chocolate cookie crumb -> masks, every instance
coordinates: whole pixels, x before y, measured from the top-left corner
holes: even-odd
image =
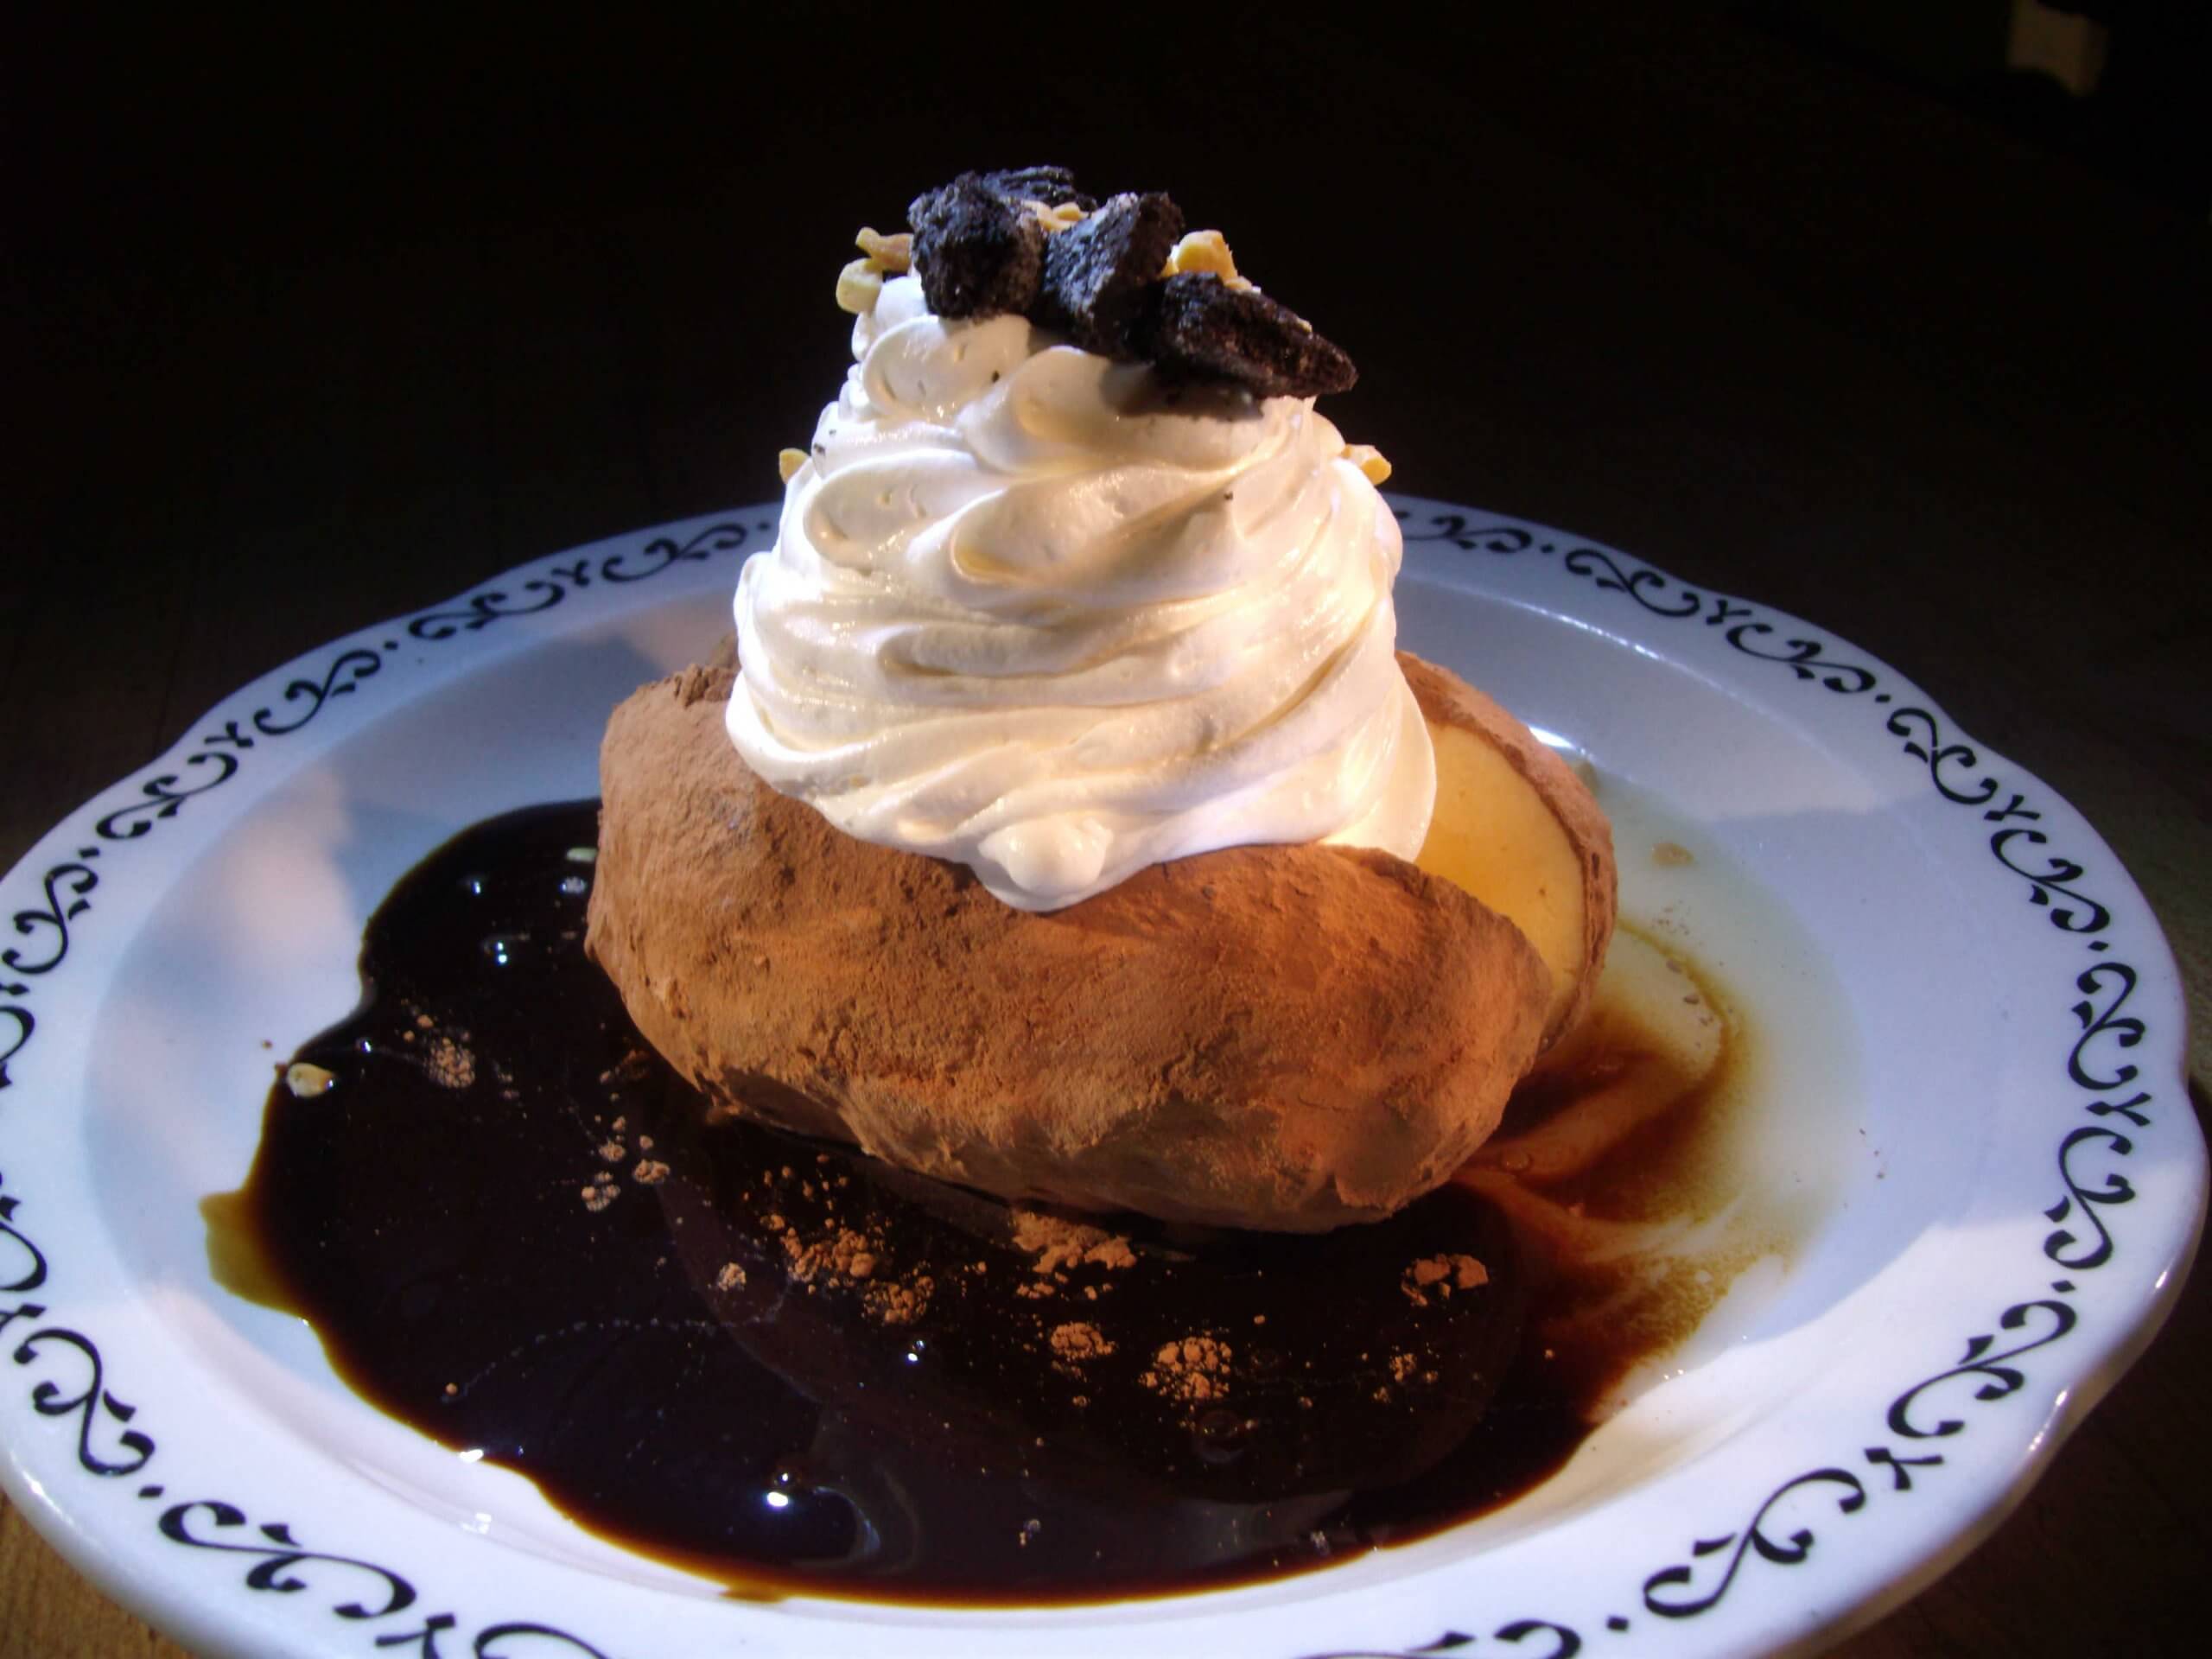
[[[1158,276],[1183,229],[1183,215],[1172,200],[1161,193],[1117,194],[1077,226],[1050,238],[1045,251],[1041,285],[1032,315],[1038,322],[1067,334],[1085,349],[1121,360],[1135,360],[1146,355],[1151,301],[1161,289]]]
[[[962,174],[951,182],[917,196],[909,206],[912,264],[931,312],[949,321],[1017,313],[1068,336],[1084,349],[1122,361],[1150,361],[1167,380],[1227,382],[1258,397],[1313,396],[1350,389],[1357,377],[1350,358],[1294,312],[1264,295],[1238,273],[1217,231],[1182,241],[1183,213],[1165,193],[1120,193],[1100,205],[1078,190],[1065,168],[1036,167]]]
[[[1261,397],[1285,396],[1307,397],[1351,390],[1357,375],[1350,358],[1287,307],[1256,290],[1234,290],[1213,273],[1185,273],[1169,277],[1160,285],[1152,340],[1153,355],[1165,375],[1230,380]]]
[[[1096,200],[1077,189],[1071,169],[1054,165],[1041,165],[997,170],[971,175],[980,184],[1012,201],[1034,200],[1050,207],[1071,203],[1087,214],[1096,208]]]
[[[908,207],[913,264],[931,310],[941,318],[954,319],[1027,312],[1038,297],[1047,238],[1042,226],[1032,213],[986,183],[981,175],[963,174],[951,183],[918,197]]]

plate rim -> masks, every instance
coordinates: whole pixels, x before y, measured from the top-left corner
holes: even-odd
[[[215,1500],[164,1506],[159,1529],[170,1542],[254,1556],[242,1587],[278,1595],[217,1602],[218,1590],[142,1580],[105,1548],[94,1503],[70,1501],[47,1476],[72,1469],[98,1484],[140,1473],[159,1446],[107,1384],[97,1340],[34,1300],[51,1265],[35,1235],[35,1199],[16,1173],[7,1071],[38,1039],[36,994],[67,961],[108,866],[96,858],[179,820],[193,800],[238,776],[250,753],[306,728],[381,671],[401,647],[483,640],[499,623],[499,653],[565,632],[575,616],[611,614],[606,602],[565,603],[765,545],[780,509],[772,502],[675,521],[526,562],[438,605],[318,645],[220,700],[162,753],[65,815],[0,880],[0,913],[22,893],[42,898],[16,911],[0,958],[0,1266],[1,1350],[34,1374],[0,1398],[0,1484],[35,1526],[103,1591],[156,1624],[197,1642],[298,1643],[298,1628],[269,1636],[263,1614],[303,1587],[293,1568],[338,1560],[409,1588],[379,1612],[364,1598],[329,1609],[353,1629],[391,1636],[393,1622],[422,1617],[421,1653],[466,1639],[480,1659],[603,1652],[584,1637],[529,1618],[461,1624],[454,1614],[417,1614],[413,1581],[378,1565],[305,1548]],[[1775,683],[1891,706],[1883,723],[1945,804],[1998,823],[1995,858],[2024,880],[2025,902],[2092,947],[2126,921],[2133,962],[2101,955],[2081,973],[2071,1080],[2112,1099],[2088,1102],[2056,1154],[2060,1206],[2044,1253],[2070,1278],[2108,1265],[2115,1236],[2103,1212],[2143,1196],[2117,1165],[2152,1128],[2148,1088],[2088,1087],[2105,1074],[2186,1096],[2186,1042],[2179,973],[2146,899],[2088,821],[2039,779],[1963,734],[1936,702],[1885,662],[1774,607],[1691,585],[1617,549],[1502,514],[1393,493],[1414,575],[1510,601],[1470,571],[1548,562],[1581,582],[1630,629],[1689,623],[1743,658],[1772,665]],[[1770,1537],[1761,1522],[1790,1492],[1819,1490],[1847,1517],[1915,1489],[1913,1451],[1965,1433],[1970,1422],[1952,1389],[1937,1426],[1912,1422],[1910,1403],[1936,1387],[1980,1378],[1967,1403],[2010,1398],[2031,1386],[2023,1362],[2081,1328],[2066,1290],[2013,1301],[1961,1340],[1966,1357],[1904,1390],[1885,1421],[1910,1446],[1808,1469],[1783,1481],[1713,1550],[1688,1531],[1644,1581],[1639,1629],[1677,1631],[1726,1600],[1742,1569],[1796,1568],[1814,1555],[1811,1541]],[[2205,1149],[2192,1112],[2167,1110],[2156,1122],[2162,1153],[2179,1160],[2158,1287],[2099,1342],[2061,1351],[2088,1361],[2044,1374],[2035,1394],[2056,1392],[2029,1443],[1932,1551],[1834,1601],[1765,1634],[1825,1644],[1880,1617],[1955,1564],[2016,1508],[2075,1426],[2154,1338],[2180,1295],[2205,1217]],[[1504,1642],[1519,1656],[1548,1633],[1557,1659],[1624,1637],[1614,1621],[1484,1615],[1421,1645],[1371,1651],[1460,1652]],[[1200,1623],[1239,1617],[1196,1595],[1147,1605]],[[460,651],[410,696],[493,660],[491,651]],[[2080,888],[2082,850],[2101,855],[2109,873],[2095,894]],[[78,1424],[74,1458],[55,1456],[55,1418]],[[2078,1179],[2069,1160],[2083,1147],[2102,1148],[2103,1163]],[[2005,852],[2023,841],[2048,867],[2022,869]],[[1726,1553],[1726,1573],[1708,1593],[1706,1561]],[[329,1651],[371,1652],[396,1644],[332,1642]],[[2070,838],[2055,849],[2037,824],[2056,821]],[[90,1362],[85,1373],[48,1363],[56,1353]],[[257,1523],[266,1541],[240,1548],[238,1529]],[[2079,1250],[2069,1218],[2101,1241]],[[118,958],[134,929],[105,950]]]

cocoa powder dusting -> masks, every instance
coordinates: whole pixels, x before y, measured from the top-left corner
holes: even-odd
[[[1135,1258],[1128,1236],[1109,1234],[1102,1228],[1043,1212],[1016,1209],[1011,1212],[1014,1249],[1032,1257],[1033,1271],[1041,1276],[1057,1274],[1071,1268],[1089,1264],[1116,1270],[1135,1265]]]
[[[1166,1397],[1187,1403],[1203,1403],[1225,1398],[1229,1392],[1230,1364],[1235,1352],[1230,1344],[1209,1336],[1197,1335],[1163,1344],[1154,1355],[1153,1367],[1140,1376],[1141,1385]]]
[[[1408,1267],[1401,1281],[1401,1291],[1417,1306],[1428,1306],[1432,1292],[1438,1299],[1448,1299],[1455,1290],[1473,1290],[1489,1282],[1490,1274],[1482,1262],[1473,1256],[1461,1252],[1420,1259]]]
[[[443,1089],[460,1090],[472,1085],[475,1078],[476,1066],[474,1054],[449,1034],[442,1033],[431,1038],[424,1055],[425,1068],[432,1080]]]
[[[1116,1346],[1092,1323],[1077,1321],[1061,1324],[1051,1332],[1048,1340],[1054,1357],[1070,1370],[1084,1362],[1111,1354]]]

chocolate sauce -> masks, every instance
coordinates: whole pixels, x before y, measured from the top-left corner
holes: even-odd
[[[741,1124],[705,1125],[702,1102],[639,1039],[609,983],[582,950],[596,807],[588,802],[516,812],[463,832],[397,886],[365,931],[361,1008],[300,1050],[291,1084],[273,1088],[257,1158],[243,1192],[208,1200],[212,1260],[231,1288],[306,1317],[353,1389],[428,1435],[528,1475],[556,1506],[595,1534],[721,1579],[739,1595],[841,1594],[909,1602],[1029,1604],[1160,1593],[1278,1575],[1436,1530],[1511,1499],[1553,1471],[1587,1433],[1592,1372],[1549,1364],[1541,1339],[1547,1275],[1527,1269],[1497,1210],[1451,1186],[1386,1222],[1308,1239],[1031,1216],[890,1171],[853,1152]]]

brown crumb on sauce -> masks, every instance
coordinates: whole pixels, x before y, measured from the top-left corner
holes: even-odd
[[[666,1163],[652,1160],[641,1160],[632,1171],[632,1179],[641,1185],[658,1185],[666,1179],[671,1172]]]
[[[1428,1306],[1432,1294],[1440,1300],[1447,1300],[1454,1290],[1471,1290],[1488,1283],[1489,1273],[1481,1262],[1471,1255],[1456,1253],[1422,1259],[1411,1264],[1402,1276],[1400,1289],[1415,1306]]]
[[[1038,1211],[1015,1210],[1012,1216],[1014,1249],[1033,1258],[1033,1270],[1040,1276],[1060,1274],[1066,1268],[1086,1264],[1117,1270],[1135,1265],[1135,1258],[1128,1237],[1108,1233],[1101,1228]]]
[[[1693,865],[1695,861],[1694,855],[1686,848],[1673,841],[1661,841],[1653,846],[1651,856],[1653,864],[1660,868],[1680,868]]]
[[[621,1141],[611,1140],[599,1146],[598,1155],[602,1160],[611,1164],[621,1163],[627,1156],[626,1149]]]
[[[719,1272],[714,1282],[714,1287],[718,1291],[728,1292],[744,1287],[747,1281],[747,1276],[743,1267],[734,1262],[725,1263]]]
[[[1393,1380],[1403,1383],[1416,1372],[1419,1363],[1411,1352],[1401,1352],[1393,1355],[1389,1360],[1389,1364]]]
[[[913,1323],[925,1312],[934,1287],[934,1280],[925,1274],[905,1282],[874,1282],[868,1287],[862,1304],[868,1313],[887,1325],[902,1325]]]
[[[469,1087],[475,1080],[476,1065],[474,1054],[451,1034],[440,1034],[433,1037],[427,1046],[424,1058],[425,1070],[432,1081],[444,1089],[459,1090]]]
[[[768,1210],[761,1216],[762,1225],[780,1247],[789,1281],[811,1296],[827,1289],[859,1293],[862,1313],[885,1325],[908,1325],[921,1318],[936,1287],[925,1261],[900,1265],[894,1261],[880,1230],[871,1233],[838,1222],[834,1211],[810,1224],[791,1220],[779,1210]],[[802,1184],[807,1198],[829,1200],[830,1187],[810,1180]],[[779,1172],[782,1180],[793,1180],[796,1173],[787,1166]]]
[[[620,1191],[612,1177],[603,1173],[596,1175],[581,1188],[581,1197],[587,1209],[594,1212],[603,1210],[613,1202]]]
[[[876,1261],[865,1236],[851,1229],[842,1227],[823,1239],[809,1242],[795,1229],[784,1230],[781,1241],[793,1280],[806,1284],[820,1277],[843,1280],[868,1277],[874,1271]]]
[[[1105,1337],[1096,1325],[1084,1321],[1072,1321],[1056,1325],[1050,1333],[1048,1342],[1056,1360],[1069,1367],[1109,1355],[1115,1351],[1116,1344]]]
[[[1201,1334],[1163,1344],[1154,1355],[1153,1366],[1139,1376],[1141,1385],[1166,1397],[1189,1404],[1224,1399],[1229,1394],[1230,1368],[1234,1351],[1230,1344]]]
[[[336,1084],[336,1075],[327,1069],[308,1062],[296,1061],[283,1069],[282,1074],[285,1086],[295,1097],[305,1099],[314,1098],[328,1092]]]

